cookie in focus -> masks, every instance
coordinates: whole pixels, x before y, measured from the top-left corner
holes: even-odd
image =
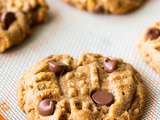
[[[139,74],[130,64],[123,62],[123,60],[110,57],[103,56],[99,54],[88,53],[83,55],[79,59],[75,59],[69,55],[53,55],[46,58],[35,65],[28,70],[22,77],[19,84],[18,91],[18,102],[21,110],[25,112],[28,120],[50,120],[52,119],[59,120],[63,119],[68,120],[111,120],[115,119],[120,120],[136,120],[141,117],[143,111],[145,96],[145,92],[144,85]]]

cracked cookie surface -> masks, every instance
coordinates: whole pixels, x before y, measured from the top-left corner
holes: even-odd
[[[44,0],[0,0],[0,53],[5,51],[9,48],[16,45],[20,44],[21,42],[25,40],[26,37],[30,35],[32,27],[32,26],[42,22],[45,21],[48,8]]]
[[[148,28],[140,41],[138,41],[138,48],[145,61],[158,73],[160,74],[160,22],[157,22],[155,23]]]
[[[82,10],[86,10],[90,12],[97,12],[99,13],[103,12],[107,12],[115,14],[122,14],[127,13],[139,7],[143,4],[145,0],[63,0],[66,2],[70,4],[71,5],[75,6],[80,9]]]
[[[78,60],[68,55],[53,55],[43,60],[35,65],[26,72],[22,77],[19,84],[18,91],[18,102],[20,107],[26,114],[28,120],[68,120],[132,120],[136,120],[142,115],[143,111],[144,101],[145,97],[144,86],[140,76],[133,67],[129,64],[124,62],[120,59],[117,59],[109,57],[104,57],[98,54],[87,53],[81,56]]]

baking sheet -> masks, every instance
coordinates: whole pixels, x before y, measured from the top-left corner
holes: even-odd
[[[49,18],[50,18],[48,22],[35,28],[33,35],[28,39],[21,45],[10,50],[3,54],[0,54],[0,110],[5,117],[9,120],[26,120],[25,116],[19,109],[17,105],[17,98],[16,94],[17,90],[17,84],[20,77],[24,71],[41,59],[51,54],[63,54],[67,53],[77,57],[82,53],[87,52],[91,52],[100,53],[106,55],[110,55],[116,57],[121,57],[126,61],[132,64],[141,74],[146,84],[151,95],[146,100],[146,106],[144,115],[142,120],[160,120],[160,76],[158,75],[149,67],[143,61],[136,49],[135,43],[140,37],[145,28],[152,23],[156,21],[160,20],[160,0],[151,0],[146,3],[142,8],[130,14],[117,16],[115,15],[96,15],[85,12],[80,11],[69,6],[64,3],[60,0],[48,0],[50,7]]]

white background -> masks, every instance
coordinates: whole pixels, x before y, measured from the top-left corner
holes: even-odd
[[[30,39],[28,39],[21,45],[10,50],[3,54],[0,54],[0,101],[6,101],[9,103],[10,109],[8,112],[4,113],[9,120],[25,120],[24,114],[18,109],[17,104],[17,98],[16,94],[17,90],[17,84],[20,77],[25,70],[38,61],[43,58],[49,55],[54,54],[63,54],[67,53],[77,57],[82,53],[87,52],[91,52],[100,53],[106,55],[110,55],[116,57],[121,57],[127,62],[131,63],[141,74],[144,80],[148,87],[148,90],[150,93],[149,99],[146,100],[146,111],[143,117],[144,120],[160,120],[160,77],[149,67],[147,65],[140,56],[136,48],[136,42],[141,36],[145,28],[156,21],[160,20],[160,0],[151,0],[146,3],[143,7],[136,11],[132,13],[125,15],[98,15],[92,14],[85,12],[80,11],[67,5],[60,0],[48,0],[50,7],[49,16],[49,21],[46,23],[35,28],[34,32]]]

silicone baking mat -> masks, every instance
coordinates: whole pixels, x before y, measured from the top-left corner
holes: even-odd
[[[132,13],[125,15],[96,15],[85,12],[80,11],[71,7],[67,5],[61,0],[48,0],[48,4],[50,5],[49,18],[48,22],[35,28],[33,35],[30,39],[28,39],[21,45],[10,50],[3,54],[0,54],[0,114],[4,116],[7,120],[26,120],[25,116],[19,109],[17,105],[17,96],[16,96],[18,80],[24,71],[41,59],[51,54],[63,54],[67,53],[72,55],[78,57],[81,53],[88,52],[100,53],[108,56],[109,55],[116,57],[121,57],[126,61],[132,64],[139,71],[143,78],[148,88],[148,91],[150,94],[146,100],[146,105],[144,115],[142,120],[160,120],[160,77],[149,67],[143,61],[136,49],[135,44],[147,26],[156,21],[160,20],[160,0],[151,0],[146,3],[143,7],[136,11]],[[0,120],[2,119],[0,115]]]

